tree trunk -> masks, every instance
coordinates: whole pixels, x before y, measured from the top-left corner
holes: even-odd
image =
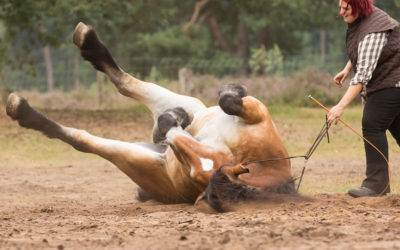
[[[79,58],[80,60],[79,54],[76,54],[76,52],[73,58],[73,88],[76,89],[74,90],[79,89],[80,83],[80,79],[78,74],[79,64]]]
[[[192,78],[193,78],[193,74],[192,70],[185,68],[181,68],[179,71],[179,93],[185,95],[192,96],[194,93],[194,84]]]
[[[242,75],[248,73],[248,69],[249,51],[249,34],[250,30],[248,26],[242,21],[239,18],[238,29],[238,35],[237,39],[238,41],[238,45],[236,55],[242,58],[242,64],[240,68],[238,73]]]
[[[50,92],[54,90],[54,85],[53,68],[51,56],[51,52],[50,47],[49,45],[45,45],[45,47],[43,47],[43,55],[45,62],[46,67],[47,83],[47,88],[48,92]],[[46,28],[42,23],[39,27],[41,33],[46,33]]]
[[[268,46],[268,29],[266,27],[262,28],[258,33],[257,40],[257,48],[260,48],[263,44],[266,49],[270,48]]]
[[[218,25],[217,21],[215,17],[211,11],[210,10],[207,14],[207,25],[212,37],[218,41],[219,46],[221,50],[228,53],[232,55],[233,53],[232,49],[231,48],[221,33],[219,28]]]
[[[50,92],[54,90],[54,84],[53,69],[51,55],[50,47],[51,46],[47,45],[43,48],[43,54],[45,62],[46,67],[47,83],[47,88],[48,92]]]
[[[327,37],[326,30],[323,28],[321,28],[320,31],[320,50],[322,62],[325,62],[326,56],[326,35]]]
[[[196,5],[195,3],[195,8],[192,15],[191,19],[188,23],[183,26],[184,33],[187,38],[189,33],[189,28],[196,22],[200,13],[200,12],[205,5],[207,5],[210,0],[199,0],[201,1],[197,1]]]
[[[104,77],[103,73],[99,71],[97,71],[97,80],[98,84],[97,99],[97,106],[100,107],[101,107],[103,103],[103,99],[104,93],[103,94]]]

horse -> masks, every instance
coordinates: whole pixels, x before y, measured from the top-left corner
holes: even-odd
[[[266,192],[295,193],[291,171],[290,160],[286,159],[270,162],[256,162],[244,165],[244,163],[264,159],[289,157],[287,151],[265,105],[254,97],[248,95],[245,86],[231,83],[222,86],[218,93],[218,106],[206,107],[199,99],[175,93],[154,83],[142,81],[123,71],[117,64],[104,43],[100,41],[93,27],[80,22],[76,27],[73,34],[73,42],[79,49],[82,57],[92,64],[94,68],[105,73],[121,94],[139,101],[150,109],[154,120],[152,142],[127,142],[97,137],[83,130],[65,126],[54,121],[30,106],[26,100],[14,93],[9,94],[6,107],[6,113],[22,127],[39,131],[49,138],[56,138],[70,145],[78,151],[95,154],[111,162],[139,186],[139,199],[144,200],[150,198],[165,203],[193,203],[201,198],[205,198],[215,210],[223,210],[224,200],[240,200],[257,197]]]

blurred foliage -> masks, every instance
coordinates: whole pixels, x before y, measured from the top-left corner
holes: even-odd
[[[276,96],[276,102],[280,102],[282,104],[291,104],[295,106],[315,106],[315,104],[308,99],[308,95],[311,95],[325,105],[331,106],[336,104],[343,94],[345,89],[340,89],[336,87],[332,84],[332,80],[333,76],[326,72],[318,70],[314,67],[309,67],[304,71],[295,73],[292,78],[287,78],[287,84],[285,90],[281,94]],[[356,104],[361,102],[354,101],[352,104]]]
[[[268,58],[266,70],[267,74],[270,75],[281,76],[283,72],[283,57],[280,49],[278,45],[275,44],[268,52]]]
[[[109,48],[116,59],[127,72],[134,72],[145,78],[149,76],[153,68],[157,70],[157,78],[176,79],[178,70],[183,67],[191,68],[196,74],[211,74],[220,77],[254,72],[259,70],[255,65],[261,65],[262,60],[273,60],[263,65],[268,69],[262,69],[266,74],[281,75],[290,75],[311,65],[332,73],[341,69],[347,61],[344,50],[344,41],[346,25],[340,18],[336,18],[338,9],[336,1],[327,0],[314,1],[308,0],[210,0],[199,12],[199,16],[184,35],[183,27],[192,19],[197,0],[150,0],[118,1],[72,0],[66,1],[44,0],[31,1],[25,0],[0,0],[0,85],[11,85],[15,88],[34,88],[46,91],[45,77],[46,73],[41,50],[46,45],[51,45],[56,88],[66,90],[71,89],[73,85],[72,75],[78,74],[83,86],[89,86],[93,81],[93,69],[85,63],[80,63],[79,67],[73,67],[73,57],[79,53],[71,43],[73,30],[76,24],[81,21],[93,26],[101,39]],[[375,4],[399,19],[400,0],[376,0]],[[263,46],[269,56],[254,64],[256,52],[262,52]],[[325,34],[324,41],[321,34]]]
[[[213,105],[217,105],[218,99],[218,89],[223,85],[229,83],[238,83],[246,86],[249,95],[256,97],[268,106],[309,107],[315,107],[315,104],[308,97],[310,94],[326,106],[332,106],[340,99],[346,89],[344,88],[337,88],[332,82],[332,75],[325,71],[319,70],[313,67],[309,67],[302,71],[297,72],[291,76],[249,76],[235,77],[231,76],[217,77],[210,75],[194,75],[192,80],[195,87],[193,96],[200,99],[208,106]],[[101,107],[97,103],[97,92],[98,88],[97,83],[94,81],[84,88],[75,89],[67,92],[58,90],[45,93],[33,90],[19,90],[18,93],[28,99],[36,107],[58,109],[126,109],[138,105],[139,102],[121,95],[111,82],[106,81],[103,87],[103,94],[107,97]],[[154,68],[146,79],[151,82],[155,81],[159,84],[173,91],[178,91],[178,80],[173,80],[167,81],[159,80],[160,75],[158,70]],[[3,101],[13,89],[9,88],[0,89]],[[353,100],[352,105],[356,105],[362,102]],[[289,113],[286,109],[285,113]]]
[[[266,71],[266,69],[268,62],[268,53],[264,46],[263,45],[259,48],[253,48],[252,50],[251,57],[249,61],[249,65],[253,75],[264,75]]]
[[[151,69],[148,79],[148,81],[153,82],[157,82],[161,80],[160,78],[161,78],[160,72],[158,71],[156,67],[153,66]]]
[[[8,96],[8,95],[14,91],[12,88],[5,86],[0,86],[0,92],[1,104],[3,104],[5,106],[7,102]]]
[[[268,75],[279,76],[283,74],[283,57],[279,47],[275,44],[271,49],[267,51],[263,45],[257,49],[256,48],[252,49],[251,57],[249,63],[250,68],[253,75]]]

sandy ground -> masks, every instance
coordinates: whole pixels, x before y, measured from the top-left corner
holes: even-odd
[[[183,249],[400,249],[400,196],[396,194],[375,198],[364,198],[354,199],[341,192],[322,192],[302,198],[285,197],[260,203],[238,204],[232,212],[216,213],[203,201],[196,206],[189,204],[166,205],[152,201],[140,202],[135,199],[137,186],[111,164],[99,158],[84,157],[80,159],[79,154],[71,153],[71,160],[47,164],[40,164],[33,162],[21,163],[17,160],[0,168],[0,249]],[[128,139],[137,140],[145,139],[150,135],[151,119],[145,115],[117,121],[107,113],[98,115],[91,114],[90,120],[84,114],[77,117],[75,113],[63,114],[51,111],[49,115],[64,123],[78,123],[78,127],[100,124],[104,129],[94,129],[96,134],[112,138],[124,138],[117,130],[132,131]],[[361,175],[363,169],[361,160],[348,163],[337,159],[333,167],[323,173],[345,178],[353,174]],[[305,178],[325,178],[319,167],[326,160],[318,158],[310,161]],[[4,112],[1,117],[2,128],[17,125],[4,117]],[[22,133],[33,133],[32,131],[18,130]],[[360,167],[350,168],[349,164]]]

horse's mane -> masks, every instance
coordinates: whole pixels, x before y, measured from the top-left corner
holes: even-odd
[[[220,168],[214,172],[206,189],[205,193],[205,197],[210,206],[216,210],[220,212],[226,211],[227,205],[232,203],[241,201],[258,200],[267,200],[273,197],[277,194],[297,194],[294,183],[294,179],[287,182],[265,190],[260,189],[255,187],[249,186],[231,181],[228,176],[223,173]]]

